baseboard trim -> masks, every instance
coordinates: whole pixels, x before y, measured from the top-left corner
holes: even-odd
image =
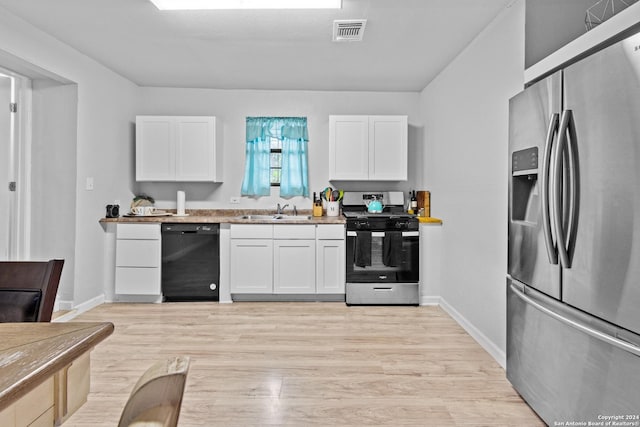
[[[105,303],[105,298],[104,293],[100,295],[82,303],[74,307],[72,303],[71,305],[70,312],[56,318],[51,322],[65,322],[69,321],[73,319],[79,315],[87,311],[100,305]],[[62,308],[62,303],[60,305]]]
[[[232,302],[312,302],[345,302],[345,294],[231,294]]]
[[[73,305],[73,301],[70,301],[56,300],[54,306],[54,312],[59,311],[67,311],[72,310],[74,309]]]
[[[439,306],[441,303],[441,297],[435,296],[421,296],[420,301],[420,305],[423,306]]]
[[[473,338],[490,354],[503,369],[506,369],[506,356],[505,352],[495,345],[492,341],[470,322],[459,312],[442,298],[440,296],[440,307],[448,314]]]

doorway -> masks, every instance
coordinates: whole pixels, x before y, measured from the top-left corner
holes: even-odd
[[[28,142],[29,136],[28,132],[31,90],[31,79],[6,68],[0,68],[0,261],[7,260],[27,259],[29,248],[27,241],[29,234],[28,222],[29,218],[28,200],[30,183],[29,176],[30,155]]]

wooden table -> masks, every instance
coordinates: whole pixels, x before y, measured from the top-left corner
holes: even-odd
[[[98,323],[36,323],[0,323],[0,425],[26,425],[36,420],[29,418],[44,416],[43,420],[38,421],[37,425],[58,425],[71,415],[86,399],[89,387],[89,353],[92,348],[111,334],[115,328],[110,322]],[[41,405],[44,412],[40,413],[34,405]]]

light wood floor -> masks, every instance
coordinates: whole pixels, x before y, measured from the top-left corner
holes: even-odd
[[[196,426],[534,426],[544,425],[511,387],[502,368],[453,320],[438,307],[347,307],[341,303],[166,303],[162,304],[105,304],[81,315],[75,321],[112,321],[115,325],[115,333],[92,352],[91,389],[88,401],[64,426],[115,426],[133,384],[147,367],[160,358],[182,354],[192,357],[179,426]]]

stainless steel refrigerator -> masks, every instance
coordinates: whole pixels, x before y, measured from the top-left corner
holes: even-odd
[[[507,285],[507,376],[519,393],[547,424],[612,420],[604,417],[623,416],[619,420],[639,422],[640,409],[640,38],[637,34],[583,59],[534,84],[510,100],[508,268]]]

